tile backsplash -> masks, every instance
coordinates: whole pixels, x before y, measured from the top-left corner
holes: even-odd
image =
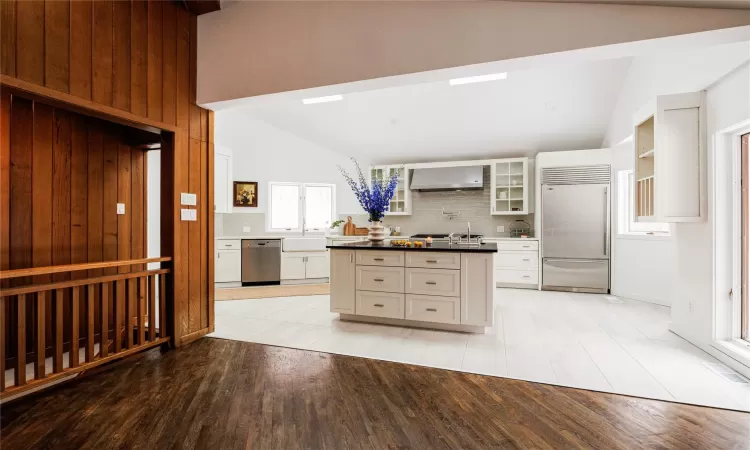
[[[510,226],[517,220],[521,220],[530,225],[533,234],[534,215],[494,216],[490,215],[490,169],[486,166],[483,173],[484,181],[484,189],[478,190],[428,192],[412,192],[412,216],[386,216],[383,223],[387,226],[400,227],[401,235],[405,236],[420,233],[438,233],[467,232],[467,222],[471,223],[472,233],[501,237],[510,236]],[[265,233],[265,214],[233,213],[235,214],[216,214],[215,236],[262,236],[270,233]],[[368,215],[340,214],[339,218],[345,220],[347,216],[351,215],[355,224],[361,227],[367,226]],[[458,213],[457,217],[450,219],[442,214],[443,208],[447,212]],[[497,232],[497,226],[504,226],[504,232]],[[242,232],[245,226],[250,226],[250,232]]]
[[[467,222],[471,222],[472,233],[478,233],[487,236],[505,237],[510,235],[510,225],[517,220],[522,220],[530,226],[533,234],[534,214],[522,215],[494,216],[490,214],[490,168],[486,166],[483,173],[483,190],[422,192],[412,192],[412,214],[408,216],[385,216],[384,221],[385,226],[400,227],[401,235],[410,235],[418,233],[436,233],[467,232]],[[442,213],[443,209],[448,213],[458,213],[458,216],[452,219]],[[497,226],[504,226],[504,232],[497,232]]]

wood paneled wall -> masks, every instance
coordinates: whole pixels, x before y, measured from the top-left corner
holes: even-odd
[[[7,214],[0,215],[0,234],[7,243],[0,248],[2,269],[18,269],[103,261],[146,258],[146,206],[147,193],[145,152],[128,143],[128,133],[134,132],[125,127],[13,95],[6,89],[0,93],[0,121],[3,125],[2,153],[8,168],[0,179],[0,202],[7,206]],[[6,280],[3,287],[43,284],[88,276],[85,272],[67,273]],[[13,302],[5,302],[6,317],[10,318],[11,329],[5,330],[8,358],[15,355],[15,310]],[[36,302],[29,298],[27,307],[27,342],[33,342]],[[47,297],[46,317],[48,349],[52,338],[52,298]],[[117,274],[117,269],[91,270],[90,276]],[[125,204],[126,214],[118,215],[116,209],[117,202]],[[71,317],[70,305],[66,302],[64,316]],[[84,320],[80,320],[81,328],[80,336],[85,336]],[[130,272],[129,266],[120,271]]]
[[[177,2],[153,0],[0,0],[0,69],[4,85],[69,104],[92,115],[163,130],[162,163],[162,256],[173,256],[172,336],[176,345],[191,341],[213,329],[213,127],[213,113],[196,105],[197,18]],[[198,193],[198,222],[180,222],[180,192]],[[127,223],[98,223],[96,218],[87,217],[86,234],[93,228],[128,227]],[[28,203],[32,193],[12,190],[13,202]],[[10,212],[10,221],[21,227],[25,219]],[[102,176],[107,177],[114,169],[104,161]],[[22,160],[22,165],[12,170],[22,172],[33,162]],[[114,192],[102,191],[103,203],[112,198]],[[16,121],[30,123],[34,118],[18,115]],[[117,257],[126,253],[126,247],[118,242]],[[19,264],[35,264],[33,259],[14,261]],[[71,227],[70,233],[82,233]],[[112,238],[104,231],[104,240]],[[0,214],[6,213],[2,204]]]

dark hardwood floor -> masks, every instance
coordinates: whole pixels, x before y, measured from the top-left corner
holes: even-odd
[[[595,448],[600,449],[669,448],[717,449],[750,447],[750,414],[598,393],[534,383],[352,357],[266,346],[257,344],[204,338],[183,348],[163,354],[155,349],[73,382],[2,406],[0,432],[2,449],[63,448],[223,449],[228,448],[290,449],[299,448],[427,448]]]

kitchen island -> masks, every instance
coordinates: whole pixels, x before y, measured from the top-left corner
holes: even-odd
[[[493,255],[497,252],[497,243],[485,243],[481,245],[451,244],[447,242],[437,242],[421,247],[407,247],[395,246],[389,241],[378,243],[365,241],[332,243],[326,246],[330,251],[330,311],[340,314],[341,319],[434,329],[481,333],[493,325],[493,299],[495,288]]]

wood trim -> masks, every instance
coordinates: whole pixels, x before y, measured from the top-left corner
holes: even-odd
[[[176,339],[179,346],[185,345],[191,343],[207,334],[213,332],[208,328],[204,328],[206,329],[199,330],[181,337],[182,338]]]
[[[170,273],[170,269],[157,269],[148,271],[124,273],[115,275],[111,275],[93,278],[71,280],[48,284],[26,286],[0,290],[0,297],[3,297],[27,294],[37,292],[68,288],[77,286],[92,285],[98,283],[103,283],[121,280],[125,280],[152,275]]]
[[[170,338],[164,337],[152,342],[105,357],[93,361],[74,368],[68,369],[61,372],[48,375],[46,378],[33,380],[19,387],[9,387],[7,390],[0,393],[0,399],[16,395],[52,383],[57,380],[89,370],[102,365],[160,345],[168,342]]]
[[[134,127],[157,133],[161,130],[175,132],[180,130],[177,126],[139,116],[135,114],[59,91],[6,75],[0,74],[0,85],[20,91],[33,100],[41,100],[53,106],[60,107],[76,112],[125,125]]]
[[[750,241],[750,196],[748,192],[748,185],[750,182],[750,134],[746,134],[741,137],[741,198],[742,232],[741,281],[741,337],[746,340],[750,339]]]
[[[168,262],[173,259],[170,257],[158,257],[154,258],[144,258],[120,261],[121,260],[111,261],[90,263],[61,265],[12,270],[0,272],[0,280],[8,279],[27,276],[48,275],[49,274],[87,270],[105,268],[109,268],[151,263],[160,262]]]

